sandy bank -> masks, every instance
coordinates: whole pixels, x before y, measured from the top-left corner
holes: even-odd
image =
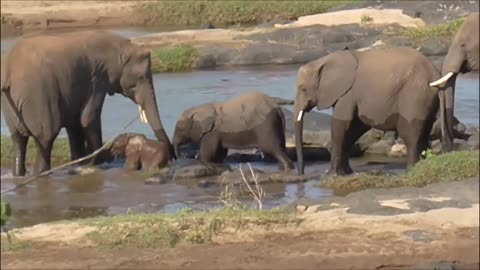
[[[301,27],[315,25],[324,25],[329,26],[349,24],[363,24],[361,23],[382,25],[383,24],[398,24],[404,27],[418,27],[426,25],[423,20],[418,18],[413,18],[405,14],[403,14],[401,9],[388,9],[360,8],[362,9],[346,10],[299,17],[297,21],[287,24],[275,24],[274,27],[279,28]]]

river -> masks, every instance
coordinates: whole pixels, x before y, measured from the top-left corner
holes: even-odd
[[[154,186],[145,185],[132,174],[118,169],[109,169],[97,174],[85,176],[68,176],[63,172],[37,181],[28,186],[2,196],[11,202],[15,210],[11,226],[21,227],[60,219],[133,212],[175,211],[185,207],[190,207],[194,209],[205,209],[221,205],[218,199],[223,187],[205,187],[177,185],[172,183]],[[248,91],[257,90],[270,95],[290,99],[294,98],[297,66],[262,66],[162,74],[155,74],[153,79],[161,118],[168,135],[172,136],[175,123],[182,111],[192,106],[211,101],[222,101]],[[267,196],[265,204],[267,208],[295,201],[300,198],[317,199],[332,195],[332,191],[323,189],[317,187],[317,179],[303,184],[273,184],[265,186]],[[478,126],[479,112],[479,82],[477,76],[461,76],[457,82],[455,114],[464,124]],[[122,96],[116,95],[112,97],[107,96],[102,115],[102,120],[104,139],[110,138],[119,132],[127,122],[138,115],[137,106]],[[143,133],[150,137],[155,138],[149,126],[137,121],[128,131]],[[2,169],[2,190],[12,187],[17,180],[6,177],[10,174],[8,169]],[[149,31],[134,29],[121,29],[116,32],[129,37],[145,34]],[[366,165],[366,160],[353,160],[353,166],[357,169],[371,169],[378,165]],[[1,47],[2,53],[7,51],[15,42],[15,38],[2,40]],[[1,122],[1,134],[9,134],[2,115]],[[328,163],[322,162],[315,165],[326,169]],[[256,166],[274,168],[274,165],[254,164]],[[252,200],[247,198],[239,198],[246,203]],[[65,136],[66,132],[62,131],[60,136]]]

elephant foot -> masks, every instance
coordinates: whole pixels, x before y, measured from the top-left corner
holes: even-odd
[[[343,176],[350,175],[354,173],[354,172],[349,166],[347,167],[343,167],[331,168],[327,171],[327,175],[330,176]]]
[[[295,167],[293,163],[294,162],[290,162],[286,163],[280,163],[278,168],[279,168],[280,171],[288,171],[294,169]]]

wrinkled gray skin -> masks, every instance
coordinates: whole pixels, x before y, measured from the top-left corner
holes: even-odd
[[[351,51],[347,49],[337,51],[319,59],[308,63],[300,67],[297,77],[297,86],[295,102],[295,129],[298,170],[299,175],[304,173],[303,150],[303,112],[307,112],[316,107],[321,110],[333,107],[333,111],[331,123],[331,138],[332,146],[330,175],[343,175],[353,173],[348,160],[348,154],[352,146],[358,138],[371,128],[375,128],[383,131],[398,130],[399,135],[405,142],[408,150],[407,164],[410,169],[419,159],[421,152],[428,147],[428,139],[439,105],[436,88],[430,87],[428,83],[440,77],[440,73],[430,61],[419,52],[413,49],[404,47],[385,49],[376,49],[360,52]]]
[[[199,157],[200,161],[219,163],[224,161],[229,148],[240,149],[259,147],[263,152],[271,155],[277,159],[281,170],[294,169],[293,163],[285,153],[285,121],[283,112],[279,105],[293,104],[293,101],[268,96],[259,92],[250,92],[225,102],[209,103],[193,107],[183,112],[176,124],[172,141],[176,156],[180,155],[179,150],[180,146],[192,142],[200,144]]]
[[[112,95],[119,93],[129,98],[144,109],[147,118],[158,140],[168,144],[172,148],[161,122],[156,101],[152,79],[150,52],[133,44],[128,39],[103,31],[80,31],[76,32],[33,36],[19,40],[8,55],[7,69],[2,77],[2,108],[15,148],[16,154],[13,175],[22,176],[26,173],[25,162],[26,148],[29,137],[34,137],[38,152],[34,171],[34,175],[50,169],[52,145],[62,127],[65,127],[68,135],[72,161],[93,152],[102,146],[101,113],[106,94]]]
[[[441,93],[441,102],[445,102],[445,111],[441,111],[441,117],[446,117],[446,130],[442,130],[442,136],[444,144],[448,151],[453,150],[454,126],[454,102],[455,86],[457,75],[460,73],[464,74],[473,71],[479,71],[479,13],[477,12],[467,16],[464,23],[457,32],[449,48],[447,55],[444,60],[442,70],[442,79],[447,78],[449,79],[438,84],[438,87],[444,89]]]

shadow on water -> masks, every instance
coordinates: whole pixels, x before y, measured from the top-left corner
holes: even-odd
[[[49,221],[101,215],[110,215],[129,212],[171,212],[187,207],[197,210],[202,210],[220,206],[219,197],[224,188],[220,186],[212,186],[205,188],[194,185],[187,186],[170,183],[158,185],[145,185],[136,173],[127,172],[115,166],[97,173],[84,176],[67,174],[63,172],[39,179],[24,187],[2,196],[13,204],[14,216],[11,226],[16,227],[28,226]],[[258,90],[270,95],[294,99],[297,66],[276,66],[274,67],[257,67],[161,74],[154,75],[154,83],[161,118],[169,136],[172,136],[175,123],[182,111],[192,106],[211,101],[222,101],[252,90]],[[322,189],[317,186],[319,179],[314,179],[305,183],[295,184],[268,184],[263,186],[266,192],[265,207],[269,208],[294,202],[301,198],[317,200],[334,194],[331,190]],[[111,138],[129,121],[138,114],[137,107],[129,100],[117,95],[107,97],[102,114],[103,133],[105,139]],[[477,77],[468,76],[457,80],[455,115],[464,123],[478,125],[478,107],[479,97]],[[397,173],[405,171],[404,160],[370,157],[350,160],[355,171],[382,170]],[[10,171],[2,168],[1,190],[12,188],[19,179],[12,179]],[[143,133],[150,137],[154,138],[151,128],[138,122],[131,126],[129,131]],[[316,162],[307,166],[306,171],[324,171],[329,167],[329,162]],[[148,33],[132,29],[119,29],[120,33],[126,36],[133,36]],[[2,53],[12,47],[16,39],[5,39],[1,41]],[[276,170],[276,164],[267,164],[256,162],[251,164],[256,168]],[[1,115],[1,134],[10,134]],[[252,199],[242,196],[241,201],[249,204]],[[63,130],[59,136],[66,136]]]

